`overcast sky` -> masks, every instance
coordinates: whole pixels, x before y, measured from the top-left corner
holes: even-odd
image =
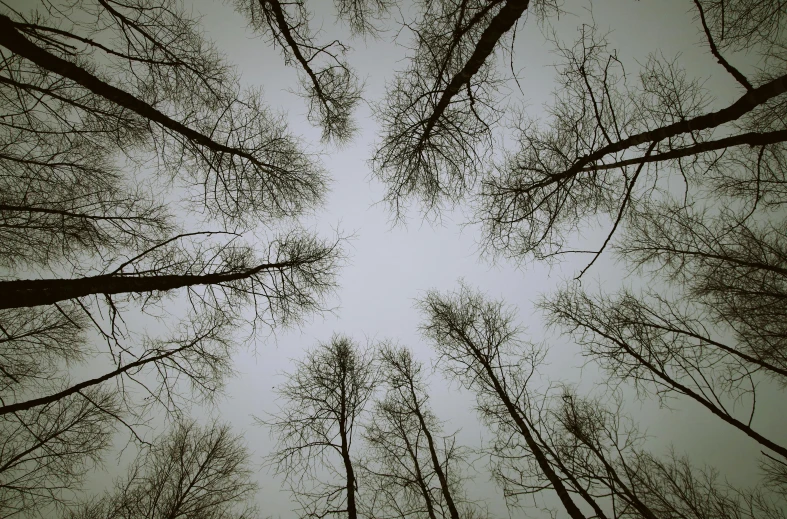
[[[254,426],[251,414],[262,415],[277,408],[272,389],[283,380],[277,374],[291,369],[290,359],[302,357],[304,350],[340,331],[358,340],[393,339],[412,348],[420,359],[430,363],[431,353],[416,331],[421,320],[412,303],[428,289],[453,290],[458,278],[519,308],[519,319],[536,340],[545,339],[550,347],[549,364],[543,370],[546,378],[590,385],[598,381],[592,366],[580,371],[583,360],[569,339],[545,335],[531,303],[541,294],[554,290],[589,260],[580,256],[560,265],[528,264],[520,267],[501,261],[494,265],[478,258],[477,228],[462,225],[467,216],[461,210],[445,213],[439,224],[422,223],[417,211],[410,212],[407,226],[391,227],[391,215],[381,203],[384,188],[371,178],[367,163],[378,129],[366,105],[355,112],[361,130],[352,142],[341,149],[320,146],[320,131],[306,123],[306,104],[292,92],[297,88],[296,71],[285,67],[279,54],[245,28],[246,21],[229,6],[214,0],[193,0],[193,11],[204,14],[204,29],[240,71],[245,85],[263,87],[268,105],[285,113],[293,132],[301,136],[308,147],[319,154],[333,182],[325,208],[309,224],[329,236],[337,226],[355,238],[348,245],[349,262],[342,272],[333,315],[313,319],[299,329],[277,333],[277,337],[259,341],[256,350],[240,353],[236,359],[237,376],[228,385],[226,395],[212,412],[243,432],[257,464],[274,447],[267,430]],[[688,0],[613,0],[594,2],[593,15],[602,29],[611,29],[610,44],[618,49],[629,74],[634,74],[650,52],[662,52],[667,58],[682,52],[681,62],[696,76],[711,79],[720,104],[727,104],[735,91],[733,81],[722,74],[705,48],[696,44],[701,40]],[[675,403],[675,412],[660,411],[654,402],[630,409],[652,433],[652,448],[661,452],[673,443],[679,452],[690,452],[696,460],[714,462],[735,484],[750,481],[756,469],[757,446],[710,416],[696,405]],[[515,65],[524,94],[512,89],[506,102],[525,105],[531,115],[539,115],[542,105],[551,98],[554,59],[534,19],[518,27]],[[364,98],[369,104],[379,101],[393,72],[404,67],[405,48],[392,42],[393,31],[378,41],[355,40],[347,59],[366,83]],[[474,398],[446,385],[437,373],[432,378],[432,404],[438,417],[447,421],[446,430],[461,429],[460,442],[478,448],[483,434],[473,410]],[[258,475],[262,488],[258,498],[263,516],[294,518],[289,495],[264,468]],[[310,0],[306,8],[315,10],[314,27],[323,25],[325,42],[339,36],[344,41],[349,31],[335,25],[329,0]],[[585,287],[620,285],[620,269],[607,254],[585,275]],[[577,16],[565,16],[558,22],[559,36],[573,41],[577,25],[589,21],[588,2],[567,1],[565,8]],[[501,495],[483,474],[484,463],[480,463],[475,495],[489,500],[490,510],[500,517],[507,515]],[[774,412],[759,427],[777,439],[787,431],[783,413]],[[596,233],[584,237],[600,245],[604,234]],[[409,35],[402,33],[402,43],[408,43]]]

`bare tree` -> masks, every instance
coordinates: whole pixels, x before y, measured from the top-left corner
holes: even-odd
[[[680,305],[657,299],[650,304],[626,293],[613,297],[601,295],[593,297],[576,288],[568,288],[544,303],[551,323],[565,326],[584,349],[585,354],[597,360],[613,379],[630,382],[639,390],[666,398],[672,395],[679,395],[695,401],[722,420],[782,457],[787,457],[787,448],[778,441],[760,434],[752,425],[756,406],[756,381],[754,374],[765,366],[774,367],[740,352],[739,347],[725,345],[702,327],[702,322],[680,314]],[[748,417],[735,412],[735,403],[746,403]]]
[[[782,440],[762,434],[754,424],[757,409],[758,386],[765,376],[783,388],[787,382],[784,358],[784,315],[781,309],[785,294],[785,250],[783,224],[769,218],[767,206],[778,203],[778,183],[774,188],[762,187],[763,198],[751,199],[746,192],[735,191],[725,198],[726,208],[699,207],[666,201],[635,206],[616,250],[629,266],[648,275],[659,290],[622,291],[614,295],[591,295],[573,285],[542,302],[550,321],[572,334],[588,356],[598,361],[616,383],[630,383],[642,394],[654,394],[663,401],[676,396],[693,400],[725,422],[764,446],[763,466],[767,482],[776,487],[783,481],[782,468],[787,450]]]
[[[548,258],[571,251],[591,254],[591,263],[603,252],[634,203],[661,198],[677,182],[685,182],[685,202],[715,203],[708,190],[732,190],[770,198],[783,192],[783,174],[779,165],[787,132],[784,126],[784,96],[787,84],[782,68],[784,34],[772,25],[785,17],[783,5],[761,10],[748,1],[694,1],[697,24],[714,58],[738,85],[741,94],[718,110],[711,110],[712,84],[691,76],[679,61],[654,54],[647,59],[637,77],[625,71],[623,63],[592,22],[581,27],[579,39],[572,44],[561,43],[557,36],[550,37],[562,58],[554,104],[547,107],[548,121],[522,119],[518,127],[519,146],[481,184],[478,219],[485,225],[484,240],[489,249],[514,258]],[[599,216],[612,221],[609,236],[597,250],[576,251],[565,241],[583,226],[597,222]],[[744,49],[762,56],[762,72],[749,78],[727,61],[722,52]]]
[[[579,396],[576,390],[565,386],[560,389],[556,403],[545,413],[541,436],[563,468],[571,473],[574,480],[582,483],[600,506],[599,511],[601,517],[642,518],[681,517],[698,519],[716,517],[783,517],[787,511],[783,497],[766,492],[761,488],[734,488],[720,479],[717,472],[709,467],[698,469],[688,459],[672,452],[665,457],[657,457],[643,449],[644,435],[638,431],[632,420],[624,415],[620,400],[616,400],[611,407],[598,399]]]
[[[414,197],[427,212],[437,209],[444,201],[455,202],[471,187],[490,156],[493,143],[493,127],[501,115],[496,92],[500,79],[492,62],[527,11],[541,16],[555,8],[550,1],[509,0],[478,1],[474,0],[452,0],[439,2],[423,2],[416,22],[406,25],[414,34],[414,48],[407,67],[398,73],[388,88],[385,100],[377,110],[377,116],[383,128],[372,162],[374,174],[389,186],[386,199],[400,218],[403,203]]]
[[[527,459],[525,463],[532,463],[546,482],[539,490],[552,489],[569,515],[575,519],[586,517],[577,504],[574,497],[550,459],[550,454],[539,440],[537,431],[532,419],[534,405],[538,404],[528,386],[536,371],[536,367],[543,358],[543,353],[536,345],[523,343],[518,337],[519,331],[513,323],[514,316],[512,310],[505,307],[502,302],[488,300],[481,294],[462,284],[456,292],[447,294],[429,292],[418,304],[424,315],[423,333],[432,343],[437,352],[444,371],[448,376],[476,393],[480,415],[505,445],[516,444]]]
[[[247,451],[240,436],[234,435],[228,426],[215,423],[202,427],[191,420],[177,422],[171,431],[160,436],[133,463],[125,477],[117,481],[114,488],[101,498],[65,514],[68,519],[149,519],[187,517],[198,517],[208,519],[251,519],[257,517],[257,511],[252,501],[257,485],[252,483]]]
[[[211,243],[207,233],[192,233],[173,237],[121,262],[107,273],[71,279],[35,279],[0,281],[0,286],[11,298],[0,303],[0,309],[49,305],[63,301],[97,295],[105,297],[144,294],[149,304],[163,293],[183,288],[200,300],[231,301],[238,305],[251,302],[261,321],[298,319],[298,312],[320,309],[321,297],[332,288],[338,259],[340,240],[331,243],[300,232],[295,232],[283,236],[269,244],[267,257],[259,258],[250,246],[235,242]],[[184,247],[184,242],[192,247]]]
[[[501,302],[488,299],[462,284],[457,292],[447,294],[429,293],[419,304],[426,316],[422,330],[435,346],[446,374],[476,393],[481,418],[492,429],[493,438],[487,450],[493,461],[493,474],[503,490],[510,506],[520,505],[524,499],[552,490],[569,516],[605,519],[619,516],[615,507],[624,502],[638,512],[634,516],[654,519],[652,512],[634,495],[625,491],[625,477],[617,474],[617,460],[621,451],[633,449],[640,439],[636,432],[618,430],[618,415],[600,412],[598,406],[584,406],[585,415],[578,419],[578,404],[569,399],[567,391],[542,393],[534,386],[538,366],[546,354],[541,346],[523,341],[519,336],[521,332],[513,323],[514,313]]]
[[[661,459],[644,450],[644,436],[624,413],[621,400],[606,395],[603,400],[579,395],[573,387],[552,382],[545,393],[534,387],[536,368],[543,357],[541,348],[518,339],[519,332],[513,324],[513,313],[500,302],[492,301],[462,285],[458,291],[447,295],[431,292],[418,304],[427,316],[422,329],[436,347],[444,372],[477,393],[480,414],[495,435],[487,451],[495,462],[493,472],[511,505],[549,489],[555,491],[563,508],[571,517],[634,518],[689,517],[693,518],[730,517],[784,517],[786,508],[783,498],[762,488],[736,489],[721,481],[711,468],[696,469],[687,459],[674,454]],[[778,489],[781,460],[768,456],[770,472],[775,475],[767,484]],[[553,302],[554,307],[572,304],[574,295]],[[638,367],[636,362],[628,366],[634,378]]]
[[[154,294],[186,287],[208,286],[207,291],[188,290],[192,301],[223,303],[247,301],[253,304],[259,318],[315,310],[325,289],[330,287],[338,248],[303,232],[291,232],[268,241],[268,254],[259,255],[239,237],[247,225],[265,220],[268,225],[311,209],[320,201],[325,184],[324,173],[287,133],[282,121],[270,115],[255,92],[242,93],[232,71],[177,2],[171,0],[158,6],[98,0],[79,4],[78,12],[63,10],[46,0],[28,15],[9,10],[0,19],[7,37],[1,43],[8,51],[2,61],[3,138],[9,145],[1,158],[4,168],[0,226],[7,237],[0,252],[3,264],[25,272],[40,269],[56,271],[55,279],[4,279],[5,308],[44,305],[92,295],[105,295],[110,314],[120,308],[112,294]],[[152,195],[150,189],[160,190],[174,180],[182,182],[198,204],[193,208],[227,229],[219,232],[185,229],[163,207],[169,201]],[[149,189],[131,189],[134,171],[153,158],[155,166]]]
[[[656,458],[651,455],[641,454],[631,466],[631,487],[637,491],[643,501],[660,517],[671,517],[706,518],[712,517],[731,518],[783,518],[787,513],[784,502],[758,490],[736,489],[722,482],[717,472],[709,468],[701,469],[694,468],[687,458],[673,455],[665,459]]]
[[[19,481],[19,490],[3,494],[4,509],[34,513],[54,501],[66,502],[65,489],[77,491],[82,473],[99,459],[114,428],[123,427],[141,446],[146,443],[142,429],[156,410],[171,419],[181,415],[193,401],[210,401],[232,371],[231,355],[242,341],[257,337],[257,330],[296,324],[307,313],[324,310],[341,258],[340,238],[324,240],[298,228],[297,219],[320,205],[327,182],[324,170],[289,132],[282,117],[268,110],[258,90],[241,88],[236,71],[204,36],[197,19],[179,0],[157,2],[97,0],[76,3],[40,0],[17,10],[6,4],[0,5],[0,113],[0,266],[4,268],[0,309],[0,443],[8,446],[2,461],[10,466],[2,481]],[[166,325],[146,326],[162,318]]]
[[[422,365],[414,359],[408,349],[387,344],[381,351],[381,376],[386,389],[385,398],[375,403],[371,421],[365,426],[364,437],[368,446],[366,453],[368,460],[363,467],[367,490],[369,513],[375,517],[407,518],[427,515],[431,519],[446,518],[457,519],[475,505],[466,499],[462,486],[463,482],[462,465],[466,463],[467,450],[456,445],[455,435],[441,436],[441,424],[428,407],[428,388],[423,378]]]
[[[286,382],[275,391],[283,401],[279,411],[259,421],[263,425],[268,426],[277,442],[277,450],[268,456],[268,461],[275,469],[277,474],[284,476],[305,516],[317,518],[346,515],[350,519],[358,519],[358,484],[354,459],[355,453],[354,441],[360,432],[360,420],[377,387],[377,370],[370,351],[361,350],[350,338],[336,335],[329,343],[321,344],[307,353],[306,359],[298,363]]]
[[[681,181],[686,184],[686,200],[714,203],[707,190],[746,192],[763,203],[783,193],[783,144],[787,138],[784,113],[787,82],[783,69],[785,34],[779,27],[785,15],[782,4],[763,6],[747,0],[726,1],[694,0],[695,25],[720,70],[739,87],[741,93],[716,109],[714,83],[693,77],[679,60],[652,53],[633,75],[591,19],[581,25],[577,41],[566,42],[549,26],[550,16],[560,10],[553,2],[426,2],[416,22],[405,25],[417,35],[409,66],[397,75],[376,115],[384,127],[372,163],[375,175],[388,185],[386,199],[400,216],[402,202],[415,198],[427,213],[446,201],[455,202],[470,194],[476,205],[476,221],[483,225],[482,243],[487,251],[520,260],[529,258],[546,259],[570,252],[589,254],[591,265],[605,249],[635,202],[657,200]],[[530,13],[547,26],[545,37],[560,58],[554,102],[546,107],[547,117],[516,117],[515,146],[500,159],[491,153],[494,130],[502,101],[500,66],[494,58],[513,40],[517,24]],[[578,250],[570,244],[578,229],[610,220],[609,237],[592,250]],[[737,69],[724,55],[743,50],[761,59],[758,73]],[[472,189],[480,175],[480,187]]]
[[[737,355],[787,384],[787,318],[783,304],[787,297],[787,223],[753,208],[725,208],[719,211],[662,203],[638,208],[626,227],[625,239],[616,247],[621,257],[634,267],[646,271],[658,279],[683,287],[684,298],[703,310],[703,321],[716,327],[730,330],[735,339]],[[736,197],[738,205],[749,197]]]
[[[309,24],[311,16],[303,1],[283,2],[276,0],[235,0],[236,9],[245,15],[254,29],[281,50],[286,63],[299,69],[302,95],[308,101],[308,118],[310,122],[321,127],[323,132],[323,141],[341,144],[347,143],[355,134],[356,126],[352,118],[352,112],[361,100],[361,88],[356,74],[344,59],[348,46],[338,40],[325,44],[317,42]],[[385,15],[392,4],[389,0],[335,0],[338,17],[348,23],[354,34],[376,34],[375,20]]]
[[[0,18],[4,36],[0,42],[11,54],[4,58],[2,85],[10,92],[4,99],[16,102],[15,110],[7,107],[17,120],[5,121],[6,130],[24,134],[23,147],[48,127],[68,134],[79,130],[101,150],[111,146],[131,151],[136,147],[157,153],[161,171],[203,187],[202,200],[210,214],[227,220],[254,221],[261,217],[295,215],[319,202],[325,182],[321,171],[301,152],[282,124],[263,108],[258,93],[241,93],[231,69],[198,31],[195,23],[176,2],[166,2],[160,7],[147,6],[144,2],[127,4],[99,0],[79,6],[86,20],[62,17],[46,20],[60,11],[44,0],[45,11],[35,11],[30,18],[12,11]],[[92,39],[109,34],[117,35],[119,49],[108,47]],[[100,70],[95,54],[111,62]],[[9,158],[24,162],[24,154]],[[58,28],[58,24],[70,26],[72,30]],[[81,117],[64,118],[68,112]],[[42,161],[45,170],[51,159]]]
[[[122,412],[118,395],[105,389],[87,388],[81,393],[61,398],[34,408],[0,416],[0,515],[5,518],[34,517],[39,511],[73,503],[85,475],[100,464],[105,450],[111,445],[116,423],[111,414]]]

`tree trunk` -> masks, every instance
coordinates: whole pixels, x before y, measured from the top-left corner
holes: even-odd
[[[411,397],[413,398],[413,410],[417,417],[427,442],[433,467],[440,483],[442,493],[446,501],[452,519],[459,519],[459,515],[449,488],[447,478],[443,470],[438,458],[432,435],[428,428],[419,406],[413,385],[412,380],[408,380]]]
[[[456,330],[459,334],[461,339],[470,349],[483,368],[493,385],[493,389],[500,399],[525,440],[528,447],[534,456],[545,477],[549,480],[552,487],[557,494],[568,514],[574,519],[586,519],[573,500],[560,477],[556,474],[544,453],[533,437],[531,432],[508,395],[503,388],[489,363],[483,360],[483,357],[469,338],[460,330]]]
[[[97,294],[113,295],[112,294],[166,291],[189,286],[214,284],[245,279],[265,270],[279,269],[293,266],[294,262],[280,262],[260,265],[240,272],[223,272],[199,275],[173,275],[129,276],[111,274],[72,279],[51,279],[0,281],[0,309],[27,307],[52,304],[62,301]]]
[[[152,106],[129,93],[103,81],[86,70],[36,45],[17,30],[16,25],[8,16],[0,14],[0,44],[16,54],[47,70],[69,79],[90,91],[178,134],[193,142],[217,152],[244,157],[259,166],[270,167],[243,150],[224,145],[197,131],[169,117]]]

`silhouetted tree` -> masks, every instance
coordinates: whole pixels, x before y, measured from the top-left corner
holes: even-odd
[[[466,498],[462,486],[463,482],[462,465],[466,463],[466,450],[456,445],[455,435],[443,436],[441,424],[428,407],[428,388],[423,378],[422,365],[413,358],[411,352],[403,347],[388,345],[381,350],[381,379],[386,390],[385,396],[374,404],[371,421],[365,426],[364,437],[368,446],[365,454],[368,460],[363,467],[366,485],[367,504],[371,516],[403,519],[415,516],[427,516],[431,519],[457,519],[474,506]]]
[[[0,294],[0,442],[10,481],[19,481],[18,490],[3,494],[4,509],[35,513],[36,508],[61,499],[65,487],[76,492],[81,476],[109,444],[108,434],[121,425],[141,444],[145,443],[139,427],[150,421],[154,406],[171,420],[193,402],[212,398],[231,371],[231,352],[261,327],[287,326],[324,307],[326,295],[333,289],[341,257],[340,238],[324,240],[298,228],[297,219],[320,206],[327,182],[324,170],[286,128],[283,118],[266,107],[258,90],[242,88],[235,70],[205,36],[194,14],[179,0],[137,1],[93,0],[75,3],[42,0],[19,7],[0,6],[0,148]],[[164,320],[164,325],[146,326],[145,315]]]
[[[787,221],[767,212],[745,207],[736,209],[750,198],[737,196],[729,200],[731,206],[720,210],[702,209],[670,203],[650,204],[639,209],[627,224],[624,239],[616,247],[621,257],[632,266],[648,273],[663,283],[682,287],[683,300],[691,301],[694,309],[701,308],[702,319],[706,326],[729,330],[734,338],[734,349],[728,351],[787,385],[787,374],[787,315],[783,304],[787,297]],[[671,320],[669,315],[660,318]],[[703,333],[693,330],[694,335]]]
[[[267,457],[268,461],[287,481],[305,517],[346,516],[350,519],[358,519],[358,484],[354,458],[355,439],[360,433],[360,419],[371,399],[378,384],[377,371],[371,352],[362,350],[349,338],[338,335],[307,353],[306,359],[298,362],[285,383],[275,390],[283,402],[278,412],[258,421],[270,428],[272,436],[277,440],[276,450]]]
[[[595,398],[583,397],[570,387],[563,387],[552,405],[543,415],[541,436],[564,468],[570,472],[575,480],[583,485],[599,506],[601,516],[646,518],[679,517],[698,519],[717,517],[731,518],[784,517],[787,512],[783,498],[756,488],[735,488],[720,480],[718,473],[711,468],[698,469],[688,459],[672,452],[666,456],[658,457],[644,450],[644,435],[639,432],[632,420],[624,415],[619,399],[610,406]]]
[[[697,320],[680,314],[680,307],[658,299],[650,304],[626,293],[613,297],[602,295],[593,297],[577,289],[566,289],[544,304],[550,315],[551,322],[567,327],[586,355],[595,359],[614,379],[630,382],[639,390],[665,398],[671,395],[680,395],[695,401],[722,420],[783,457],[787,457],[787,448],[776,439],[766,438],[752,426],[756,406],[756,380],[753,375],[761,369],[761,363],[751,362],[734,346],[727,346],[708,333]],[[737,402],[739,407],[746,400],[748,412],[742,416],[733,409],[733,402]]]
[[[625,72],[623,63],[593,23],[582,26],[577,41],[568,45],[551,36],[561,58],[555,100],[547,109],[547,121],[522,119],[517,125],[519,146],[481,182],[478,219],[485,225],[484,238],[487,248],[513,258],[547,258],[573,250],[566,241],[583,227],[608,218],[612,221],[609,236],[597,250],[577,251],[592,254],[591,265],[606,247],[634,203],[658,199],[674,190],[677,181],[685,184],[685,202],[717,205],[714,193],[736,191],[768,199],[783,192],[783,149],[787,134],[784,124],[784,95],[787,90],[787,78],[782,71],[784,32],[773,29],[785,15],[783,7],[761,8],[748,1],[694,1],[695,19],[714,58],[737,83],[741,94],[713,110],[714,83],[691,77],[678,58],[670,59],[652,53],[636,76]],[[761,58],[760,71],[748,77],[726,60],[723,53],[744,50]]]
[[[785,34],[779,29],[786,15],[782,6],[763,6],[747,0],[694,0],[695,27],[725,76],[712,82],[692,77],[680,60],[652,53],[634,74],[625,72],[624,64],[591,19],[580,26],[578,39],[568,43],[549,25],[563,7],[553,2],[503,1],[479,2],[459,0],[423,3],[414,22],[405,24],[415,37],[407,67],[397,74],[376,114],[383,127],[372,162],[374,174],[388,186],[386,197],[399,217],[404,203],[414,198],[426,213],[470,196],[477,211],[474,219],[483,225],[482,241],[487,251],[517,259],[546,259],[571,251],[592,254],[591,265],[604,250],[635,202],[656,200],[683,181],[689,201],[707,201],[707,188],[744,191],[761,199],[783,191],[783,150],[787,135],[784,98],[787,82],[783,69]],[[513,146],[501,157],[492,153],[508,83],[517,82],[517,76],[505,77],[498,57],[508,53],[512,63],[517,50],[513,42],[517,28],[531,15],[544,27],[545,43],[553,47],[559,57],[554,101],[534,118],[523,111],[514,118]],[[577,251],[570,244],[577,230],[611,219],[609,237],[594,250]],[[760,60],[757,72],[737,69],[724,55],[743,51]],[[714,103],[716,84],[731,78],[740,90],[734,99]]]
[[[416,22],[406,25],[414,34],[414,46],[406,68],[398,73],[389,85],[385,100],[377,109],[376,115],[382,125],[382,131],[372,162],[374,174],[388,185],[386,200],[400,217],[403,203],[411,197],[422,203],[425,211],[437,210],[444,201],[458,201],[484,167],[493,145],[492,127],[501,116],[502,110],[495,95],[500,80],[493,63],[495,54],[500,52],[525,14],[531,12],[542,18],[557,7],[550,1],[508,0],[449,0],[438,2],[421,2]]]
[[[132,463],[127,475],[116,482],[113,489],[100,498],[64,515],[69,519],[159,519],[183,517],[196,517],[208,519],[251,519],[257,517],[257,509],[251,501],[258,487],[251,480],[252,472],[249,467],[248,454],[240,436],[234,435],[228,426],[214,423],[204,427],[187,420],[176,423],[171,431],[160,436]]]
[[[532,463],[547,482],[540,489],[552,489],[569,515],[575,519],[586,517],[575,502],[575,498],[550,459],[550,454],[540,442],[533,420],[534,395],[527,386],[544,354],[536,345],[523,343],[518,337],[519,331],[513,323],[514,313],[500,302],[487,300],[483,295],[462,284],[456,292],[447,294],[429,292],[418,304],[424,315],[423,334],[432,342],[444,371],[450,377],[477,394],[479,413],[484,421],[506,446],[513,444],[521,448],[522,456],[529,458],[525,463]]]
[[[668,199],[634,206],[616,250],[629,267],[648,276],[656,287],[638,292],[624,290],[615,295],[590,295],[576,286],[570,286],[543,302],[551,322],[572,333],[587,355],[597,360],[615,380],[631,382],[638,390],[663,398],[680,395],[694,400],[723,421],[748,435],[783,460],[787,455],[787,448],[780,439],[763,436],[753,425],[757,403],[757,388],[764,375],[783,387],[787,382],[784,302],[787,295],[787,246],[782,218],[772,210],[783,202],[779,181],[764,182],[756,196],[729,182],[717,188],[716,194],[723,207],[703,206]],[[781,462],[770,457],[765,466],[778,469]],[[778,471],[770,473],[779,480]],[[760,171],[762,179],[769,175]]]
[[[348,49],[346,44],[338,40],[325,44],[317,42],[309,24],[311,16],[303,1],[283,2],[276,0],[235,0],[236,9],[247,17],[252,28],[280,48],[286,64],[295,66],[300,71],[301,95],[308,101],[308,118],[310,122],[321,127],[323,140],[343,144],[348,142],[356,133],[356,125],[352,119],[352,112],[361,99],[361,88],[357,76],[343,57]],[[348,24],[352,33],[360,35],[377,34],[377,29],[375,22],[385,15],[393,4],[390,0],[334,0],[338,18]]]
[[[685,458],[675,455],[659,458],[644,450],[644,436],[623,412],[622,402],[608,396],[603,400],[580,395],[572,387],[552,382],[545,393],[534,387],[536,369],[544,354],[541,347],[521,341],[512,310],[462,285],[457,292],[446,294],[431,292],[418,303],[426,318],[422,330],[435,346],[444,372],[476,393],[480,415],[495,435],[487,450],[495,463],[493,472],[511,504],[549,489],[555,491],[563,508],[571,517],[632,518],[690,517],[695,519],[718,517],[784,517],[787,509],[782,498],[761,488],[737,489],[721,482],[712,468],[697,469]],[[768,456],[770,472],[775,475],[767,484],[778,489],[780,460]],[[572,297],[554,301],[555,307],[571,304]],[[635,378],[639,363],[632,362],[629,368]]]
[[[5,518],[34,517],[43,509],[52,510],[52,505],[66,505],[72,502],[86,475],[101,464],[102,456],[112,442],[116,421],[111,415],[123,412],[117,394],[106,389],[88,388],[78,394],[70,395],[36,407],[0,416],[0,516]]]

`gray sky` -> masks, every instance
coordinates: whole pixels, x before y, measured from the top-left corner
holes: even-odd
[[[239,375],[229,382],[225,397],[212,412],[243,432],[257,462],[274,447],[267,430],[254,426],[250,415],[276,410],[272,388],[283,380],[276,375],[291,368],[290,359],[301,357],[304,350],[340,331],[358,340],[392,338],[412,348],[423,361],[430,362],[431,353],[416,331],[420,320],[412,302],[428,289],[453,290],[459,278],[519,308],[519,318],[536,339],[547,338],[552,350],[543,371],[546,378],[592,385],[598,379],[592,366],[582,370],[579,349],[566,338],[545,336],[531,302],[540,294],[553,290],[588,261],[582,256],[560,265],[529,264],[520,268],[502,261],[495,265],[480,260],[477,253],[477,228],[460,226],[466,217],[459,211],[445,214],[440,225],[423,224],[414,210],[406,227],[393,227],[386,206],[376,203],[383,198],[383,187],[371,179],[367,163],[377,131],[368,106],[361,106],[355,115],[362,131],[350,144],[341,149],[319,145],[320,131],[306,123],[306,103],[291,91],[297,88],[296,70],[284,67],[280,54],[244,28],[247,22],[228,5],[212,0],[192,0],[194,11],[204,14],[205,31],[238,68],[246,85],[263,87],[268,104],[286,113],[292,130],[315,152],[319,152],[334,183],[325,208],[310,224],[329,236],[337,226],[355,236],[349,247],[349,263],[341,274],[335,314],[314,318],[298,330],[279,332],[275,338],[259,341],[256,352],[241,352],[235,360]],[[718,79],[712,83],[720,104],[727,104],[735,91],[733,81],[722,74],[705,48],[695,44],[701,40],[688,0],[610,0],[593,3],[593,16],[602,29],[611,28],[610,44],[617,48],[629,74],[634,74],[650,52],[660,52],[669,57],[682,52],[681,62],[697,77]],[[695,405],[676,402],[674,412],[661,411],[653,401],[630,409],[651,433],[653,449],[663,450],[673,443],[679,452],[690,452],[697,461],[713,461],[733,483],[746,482],[755,473],[758,447]],[[517,30],[515,67],[525,96],[512,89],[508,102],[526,104],[531,115],[538,115],[551,96],[554,59],[533,19]],[[355,40],[348,61],[366,81],[364,99],[371,103],[380,100],[393,71],[404,67],[405,49],[391,42],[391,33],[378,41]],[[432,379],[432,403],[435,413],[447,422],[446,430],[461,429],[460,442],[478,448],[483,433],[475,417],[473,396],[451,388],[436,374]],[[263,470],[258,474],[262,488],[258,498],[263,516],[294,518],[289,494],[280,488],[282,483]],[[607,253],[586,275],[586,286],[618,286],[620,269]],[[588,3],[569,0],[564,7],[573,13],[557,22],[560,36],[573,41],[576,26],[589,20]],[[313,0],[306,7],[316,10],[314,26],[324,17],[324,40],[346,37],[346,29],[334,25],[331,1]],[[498,516],[507,516],[501,494],[482,472],[474,489],[477,497],[489,499],[490,510]],[[787,428],[783,413],[773,412],[769,423],[761,422],[761,430],[779,439]],[[584,236],[598,246],[605,238],[601,231]]]

